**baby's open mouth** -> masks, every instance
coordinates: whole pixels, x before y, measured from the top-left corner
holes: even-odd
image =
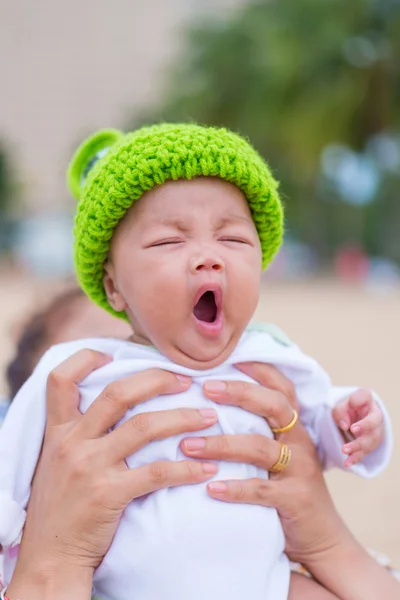
[[[215,294],[213,291],[207,291],[201,295],[193,310],[194,316],[200,321],[208,323],[213,323],[216,321],[218,313],[218,309],[216,301]]]

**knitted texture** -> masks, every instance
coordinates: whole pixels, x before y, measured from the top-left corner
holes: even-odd
[[[82,143],[77,150],[69,166],[67,173],[67,180],[70,191],[78,201],[81,198],[82,184],[90,170],[94,165],[98,154],[110,147],[123,135],[120,131],[113,129],[105,129],[94,134]]]
[[[78,280],[84,291],[92,300],[115,316],[127,319],[126,314],[113,311],[108,303],[103,284],[103,265],[107,258],[111,239],[115,228],[135,201],[148,191],[168,180],[191,179],[200,176],[218,177],[235,185],[242,191],[248,202],[261,244],[263,269],[269,265],[279,248],[283,237],[283,211],[278,192],[278,183],[273,177],[267,164],[244,138],[228,130],[189,124],[164,124],[143,128],[125,135],[114,130],[100,131],[83,143],[73,157],[68,172],[68,182],[71,191],[79,200],[74,230],[74,247],[75,263]]]

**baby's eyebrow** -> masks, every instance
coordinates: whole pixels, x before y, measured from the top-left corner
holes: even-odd
[[[249,217],[244,216],[236,214],[228,214],[219,219],[216,224],[215,229],[218,230],[223,228],[224,226],[240,222],[248,224],[251,224],[252,222],[251,218]]]
[[[249,217],[231,213],[233,214],[227,214],[216,220],[213,230],[218,231],[223,228],[227,225],[238,223],[252,224],[252,219]],[[158,224],[173,228],[185,233],[191,230],[193,224],[179,217],[166,217],[157,221],[157,225]]]
[[[181,219],[177,217],[167,217],[163,219],[160,219],[158,222],[159,224],[174,228],[179,230],[180,231],[185,232],[189,230],[190,228],[188,223]]]

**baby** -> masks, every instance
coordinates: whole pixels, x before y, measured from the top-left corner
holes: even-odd
[[[389,460],[392,441],[387,413],[376,396],[358,406],[356,388],[333,388],[327,374],[274,327],[248,327],[259,298],[261,271],[271,262],[281,243],[283,232],[283,213],[275,182],[266,164],[246,140],[228,131],[189,124],[176,125],[164,124],[141,129],[127,136],[110,129],[94,135],[77,150],[69,170],[69,186],[79,200],[75,226],[75,257],[78,280],[89,297],[108,311],[130,321],[134,334],[129,341],[114,339],[89,339],[58,345],[48,351],[14,401],[0,434],[0,542],[5,550],[6,584],[11,578],[24,522],[31,482],[41,448],[45,425],[45,392],[47,376],[57,364],[83,347],[111,354],[114,360],[88,377],[81,387],[81,411],[85,411],[107,384],[132,373],[156,367],[192,377],[192,386],[182,394],[159,396],[129,411],[123,421],[138,413],[184,407],[203,409],[214,407],[219,421],[207,430],[207,435],[257,433],[272,438],[273,433],[265,420],[239,408],[214,404],[202,392],[203,383],[212,380],[252,380],[235,368],[235,364],[253,361],[273,364],[294,382],[302,420],[316,445],[323,465],[345,466],[368,478],[380,472]],[[219,599],[286,600],[291,576],[281,525],[275,510],[256,506],[220,503],[209,497],[203,484],[162,490],[130,503],[125,511],[112,544],[93,580],[97,596],[112,600],[146,599],[189,600]],[[131,469],[156,460],[184,460],[179,444],[183,435],[149,444],[126,461]],[[268,474],[256,466],[221,462],[217,479],[268,478]],[[283,470],[290,459],[290,450],[283,445],[281,456],[271,470]],[[341,429],[355,434],[345,447]],[[290,423],[281,423],[281,428],[295,424],[296,413]]]

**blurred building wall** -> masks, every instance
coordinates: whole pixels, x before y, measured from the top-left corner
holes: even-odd
[[[0,141],[7,143],[22,186],[21,193],[25,210],[35,211],[64,206],[69,202],[64,182],[66,166],[73,150],[83,137],[99,128],[123,126],[139,107],[155,101],[163,88],[167,66],[178,52],[183,27],[188,20],[198,18],[203,11],[226,10],[245,0],[106,0],[70,0],[62,2],[51,0],[2,0],[0,7]]]

